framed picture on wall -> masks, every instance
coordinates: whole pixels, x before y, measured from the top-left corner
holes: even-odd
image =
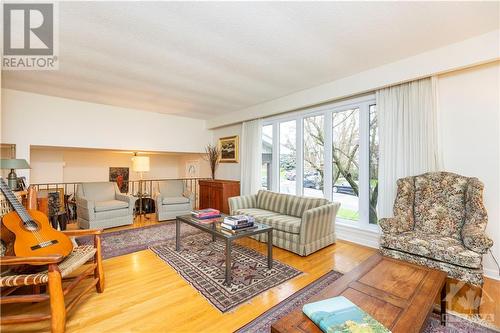
[[[221,156],[220,161],[222,163],[239,163],[239,136],[232,136],[230,137],[219,138],[219,148],[221,152]]]
[[[109,181],[114,182],[116,182],[121,193],[128,193],[129,187],[129,168],[127,167],[110,167],[109,170]]]
[[[185,165],[185,177],[192,178],[199,177],[200,169],[200,161],[198,160],[190,160],[192,161],[187,161]]]

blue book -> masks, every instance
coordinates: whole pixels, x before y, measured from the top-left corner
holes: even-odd
[[[341,296],[303,305],[303,311],[323,332],[328,333],[340,332],[345,333],[351,332],[362,333],[386,333],[390,331],[379,322],[362,310],[360,308],[343,296]]]

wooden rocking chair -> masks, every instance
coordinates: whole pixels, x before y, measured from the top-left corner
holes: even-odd
[[[49,300],[50,304],[50,314],[38,314],[1,316],[1,324],[3,325],[34,322],[51,319],[51,332],[56,333],[65,332],[66,315],[73,308],[86,292],[90,291],[94,286],[99,293],[104,292],[104,276],[101,253],[101,230],[73,230],[63,232],[69,236],[78,236],[93,235],[94,245],[87,245],[75,246],[71,254],[64,259],[58,255],[42,257],[25,257],[7,256],[1,257],[0,264],[2,271],[6,268],[16,265],[46,265],[47,269],[41,272],[31,274],[5,275],[0,276],[0,288],[1,292],[0,305],[16,303],[31,303]],[[91,277],[92,282],[65,305],[65,296],[71,291],[83,280]],[[24,286],[32,286],[33,294],[14,295],[11,293]],[[70,275],[84,265],[86,265],[78,275]],[[40,293],[42,285],[47,287],[45,293]],[[62,285],[67,282],[66,286]]]

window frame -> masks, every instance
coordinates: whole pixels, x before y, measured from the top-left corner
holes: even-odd
[[[340,218],[335,219],[337,224],[365,229],[378,230],[378,225],[369,223],[369,205],[370,187],[369,170],[370,166],[369,155],[369,140],[370,136],[369,121],[370,105],[376,104],[375,94],[366,95],[296,111],[267,118],[263,122],[263,126],[272,125],[273,133],[272,183],[269,187],[271,191],[279,191],[279,180],[280,132],[280,123],[290,121],[296,121],[296,195],[303,195],[304,191],[303,185],[304,169],[304,119],[310,117],[324,115],[324,134],[325,138],[324,155],[324,197],[331,201],[333,197],[332,170],[332,153],[333,139],[332,116],[334,112],[340,112],[355,108],[359,108],[359,178],[359,195],[358,199],[359,221],[353,221]]]

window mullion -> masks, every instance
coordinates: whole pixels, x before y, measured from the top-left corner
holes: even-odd
[[[329,112],[325,112],[324,117],[324,165],[324,195],[328,200],[332,200],[332,179],[333,175],[332,152],[333,143],[332,124],[332,113],[330,110]]]
[[[297,195],[303,195],[303,181],[304,159],[304,151],[303,128],[304,130],[303,121],[304,121],[302,117],[299,117],[296,121],[296,180],[296,191]]]
[[[360,216],[359,223],[367,227],[369,223],[369,149],[369,103],[364,103],[360,105],[360,112],[359,117],[360,121],[359,130],[359,146],[360,151],[359,158],[359,182],[358,186],[359,190],[359,212]]]
[[[273,138],[272,136],[273,144],[272,167],[272,179],[271,190],[277,192],[279,191],[279,156],[280,152],[279,135],[279,123],[274,121],[273,126]]]

